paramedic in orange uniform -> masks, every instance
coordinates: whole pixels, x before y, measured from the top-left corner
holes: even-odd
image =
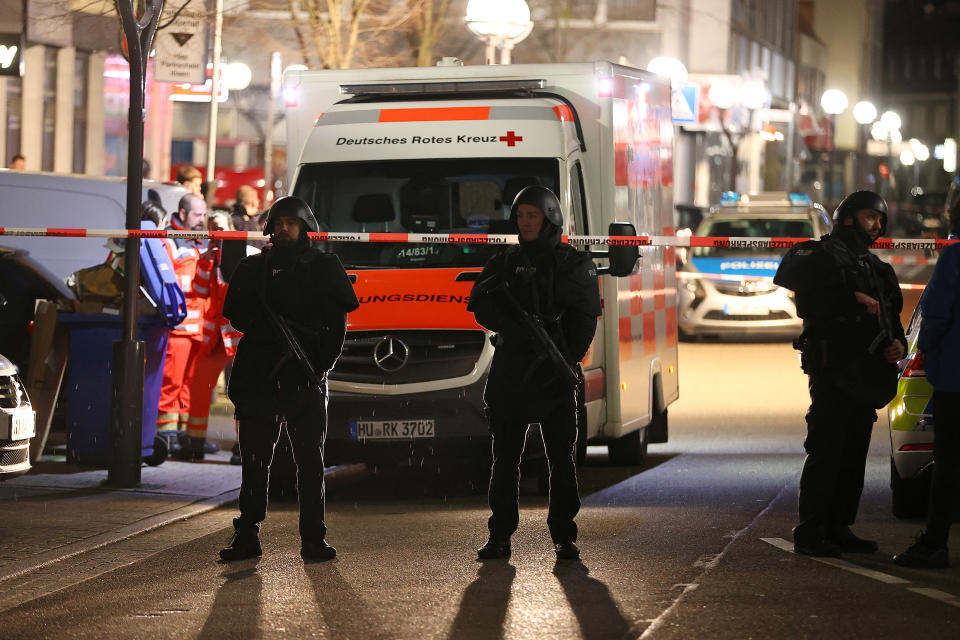
[[[158,432],[174,429],[186,429],[190,403],[189,386],[183,383],[190,378],[190,371],[202,344],[202,316],[205,298],[194,291],[193,283],[201,250],[205,248],[205,241],[177,239],[166,239],[165,243],[177,276],[178,282],[185,295],[188,314],[184,321],[171,331],[167,348],[159,404],[157,427]],[[172,215],[167,230],[186,230],[205,231],[207,207],[202,197],[188,193],[180,200],[177,212]],[[176,456],[182,457],[185,453],[176,445],[171,449]]]

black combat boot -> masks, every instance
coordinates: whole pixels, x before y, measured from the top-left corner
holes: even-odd
[[[566,542],[562,543],[555,543],[555,549],[557,560],[579,560],[580,556],[580,551],[577,545],[573,542]]]
[[[828,539],[839,547],[842,552],[847,553],[874,553],[878,551],[878,543],[873,540],[864,539],[857,536],[851,531],[849,527],[844,525],[832,527],[828,530]]]
[[[318,562],[332,559],[336,557],[337,552],[335,548],[327,543],[324,539],[317,541],[302,541],[301,551],[301,555],[304,559]]]
[[[249,526],[240,524],[239,519],[234,519],[234,524],[235,532],[232,540],[228,546],[220,550],[219,555],[222,560],[227,561],[234,561],[262,556],[262,549],[258,535],[259,525]]]
[[[505,539],[496,538],[491,536],[487,543],[477,551],[477,560],[502,559],[510,558],[511,553],[510,541],[509,538]]]
[[[893,560],[896,565],[915,568],[949,568],[949,554],[946,546],[933,543],[926,539],[924,533],[917,536],[913,544],[903,552],[894,556]]]

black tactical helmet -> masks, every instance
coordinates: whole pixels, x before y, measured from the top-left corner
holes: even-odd
[[[878,211],[881,215],[881,227],[880,236],[885,236],[887,229],[888,210],[885,201],[877,194],[871,191],[861,190],[852,193],[842,200],[833,215],[833,221],[835,226],[841,225],[847,219],[854,219],[858,212],[865,209]]]
[[[263,232],[267,235],[272,235],[273,231],[273,224],[276,218],[285,216],[298,218],[305,222],[306,232],[319,232],[319,227],[314,215],[309,206],[303,199],[295,196],[285,196],[276,200],[269,210],[267,216]]]
[[[510,215],[510,221],[516,226],[518,214],[518,206],[522,204],[533,205],[542,211],[547,222],[559,228],[563,227],[563,216],[558,198],[550,189],[537,185],[532,185],[524,188],[518,193],[512,205]]]

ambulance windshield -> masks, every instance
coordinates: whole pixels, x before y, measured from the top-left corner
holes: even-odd
[[[395,160],[372,162],[316,163],[301,167],[294,194],[308,202],[314,211],[321,231],[348,232],[515,234],[517,230],[509,222],[510,205],[518,192],[528,185],[542,185],[557,193],[559,163],[553,158],[459,158],[455,159]],[[494,245],[468,245],[332,242],[329,248],[336,253],[347,268],[480,267],[499,248]]]

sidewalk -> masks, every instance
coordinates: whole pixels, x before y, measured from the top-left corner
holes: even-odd
[[[235,500],[239,493],[241,467],[229,464],[233,419],[228,419],[231,435],[215,438],[221,445],[221,452],[207,456],[203,462],[184,462],[168,459],[157,467],[143,466],[140,487],[124,489],[106,486],[107,470],[71,464],[42,457],[28,474],[0,483],[0,582],[78,554],[119,541],[180,519],[194,516]]]

